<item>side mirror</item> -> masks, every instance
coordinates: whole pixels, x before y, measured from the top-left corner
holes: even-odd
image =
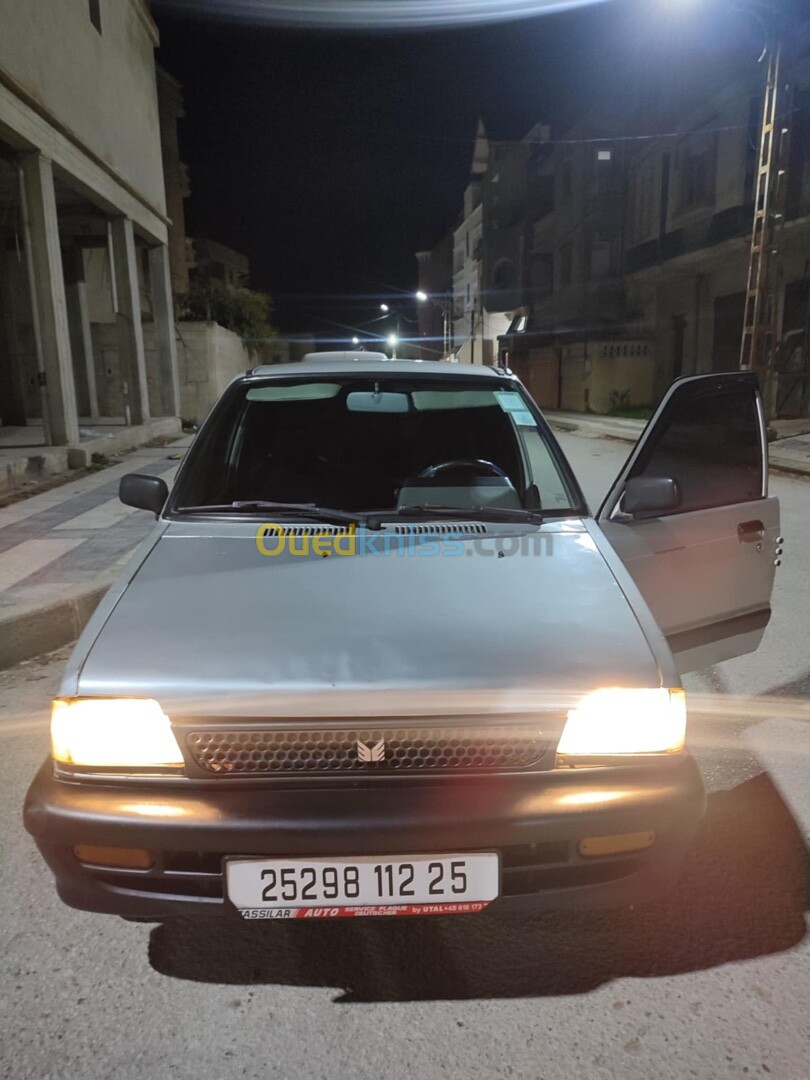
[[[165,481],[158,477],[138,473],[128,474],[121,478],[119,486],[119,498],[121,502],[128,506],[153,512],[156,516],[160,514],[169,494],[168,487]]]
[[[676,509],[681,503],[681,493],[676,480],[668,477],[635,477],[626,482],[621,510],[630,515],[660,513]]]

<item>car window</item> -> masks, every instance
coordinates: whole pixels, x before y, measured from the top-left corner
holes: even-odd
[[[353,511],[382,510],[423,503],[460,506],[491,504],[562,511],[579,506],[552,440],[533,413],[531,403],[512,381],[472,379],[384,378],[363,375],[332,379],[328,383],[288,379],[233,386],[212,413],[178,482],[174,506],[196,506],[255,500],[302,503]]]
[[[671,415],[659,424],[660,432],[654,437],[631,471],[630,476],[673,477],[679,485],[682,499],[676,513],[750,501],[761,497],[763,484],[759,418],[755,390],[749,387],[719,388],[709,386],[691,393],[685,393],[673,399]]]

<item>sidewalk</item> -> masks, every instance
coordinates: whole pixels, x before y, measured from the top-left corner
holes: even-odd
[[[46,445],[42,421],[33,421],[23,428],[0,425],[0,495],[23,493],[26,484],[88,466],[94,453],[110,457],[140,447],[157,438],[180,438],[180,422],[178,418],[154,418],[144,424],[129,426],[120,417],[105,417],[96,419],[80,418],[80,442],[69,447]]]
[[[137,471],[159,476],[171,484],[182,457],[193,436],[188,436],[164,447],[139,449],[107,469],[0,509],[0,669],[74,641],[111,582],[155,522],[151,514],[124,506],[117,498],[119,480],[124,474]]]
[[[551,427],[559,431],[575,433],[585,437],[610,438],[635,443],[646,425],[646,421],[596,415],[544,410],[544,414]],[[806,432],[810,421],[775,421],[777,439],[769,444],[769,462],[772,469],[810,476],[810,433],[794,434],[797,430]]]

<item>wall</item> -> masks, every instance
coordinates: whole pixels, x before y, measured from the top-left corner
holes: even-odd
[[[124,412],[121,374],[119,361],[117,327],[114,322],[91,323],[96,387],[100,416],[122,417]],[[143,325],[144,347],[150,410],[152,417],[159,415],[159,366],[153,323]]]
[[[530,349],[527,354],[514,360],[511,365],[513,370],[521,380],[533,399],[541,409],[558,409],[560,349],[554,346],[547,347]]]
[[[154,25],[141,0],[105,0],[101,5],[101,34],[91,23],[88,0],[0,0],[0,69],[111,168],[133,186],[159,215],[165,213],[165,203],[153,51],[158,39]]]
[[[202,422],[215,402],[233,378],[261,362],[261,358],[252,350],[248,350],[239,336],[213,322],[184,322],[177,322],[177,341],[181,407],[180,414],[183,419]]]
[[[470,319],[456,321],[455,353],[459,362],[492,365],[497,363],[499,347],[498,337],[506,333],[511,322],[511,315],[503,313],[480,311],[476,313],[476,331],[474,345],[470,335]],[[459,326],[463,328],[463,334],[458,331]]]
[[[89,319],[91,323],[111,323],[115,321],[113,306],[110,264],[106,247],[91,247],[82,250]],[[141,312],[144,318],[151,318],[152,311],[151,298],[151,286],[143,250],[139,246],[137,264]]]
[[[657,399],[655,392],[655,368],[654,351],[646,341],[604,341],[583,343],[564,347],[562,355],[562,394],[561,406],[563,410],[604,414],[612,409],[611,394],[615,391],[630,390],[629,406],[646,406],[654,404]],[[612,350],[614,355],[603,355]]]
[[[662,281],[645,280],[644,274],[631,281],[629,289],[631,301],[642,313],[641,321],[653,330],[658,366],[654,396],[658,399],[676,376],[710,372],[714,367],[715,300],[742,292],[747,286],[747,251],[741,241],[732,253],[718,254],[714,263],[705,260],[703,266],[691,260],[689,269]],[[680,372],[675,370],[673,320],[678,317],[684,318],[683,360]]]
[[[180,391],[180,416],[185,420],[201,422],[233,378],[251,368],[266,363],[291,361],[291,349],[283,343],[269,343],[261,353],[246,347],[239,335],[213,322],[193,322],[181,321],[176,323],[176,337]],[[124,414],[116,326],[113,322],[95,323],[91,326],[99,407],[102,416],[120,416]],[[152,322],[145,322],[143,327],[147,380],[152,417],[159,415],[159,361]]]

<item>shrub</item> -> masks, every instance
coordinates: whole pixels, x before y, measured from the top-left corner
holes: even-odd
[[[238,334],[248,343],[260,343],[276,336],[276,332],[272,325],[272,303],[270,297],[264,293],[243,287],[229,289],[221,285],[206,285],[194,283],[187,294],[178,301],[179,319],[186,321],[213,321]]]
[[[619,390],[615,389],[611,392],[610,399],[611,409],[622,408],[627,408],[631,402],[631,389]]]

